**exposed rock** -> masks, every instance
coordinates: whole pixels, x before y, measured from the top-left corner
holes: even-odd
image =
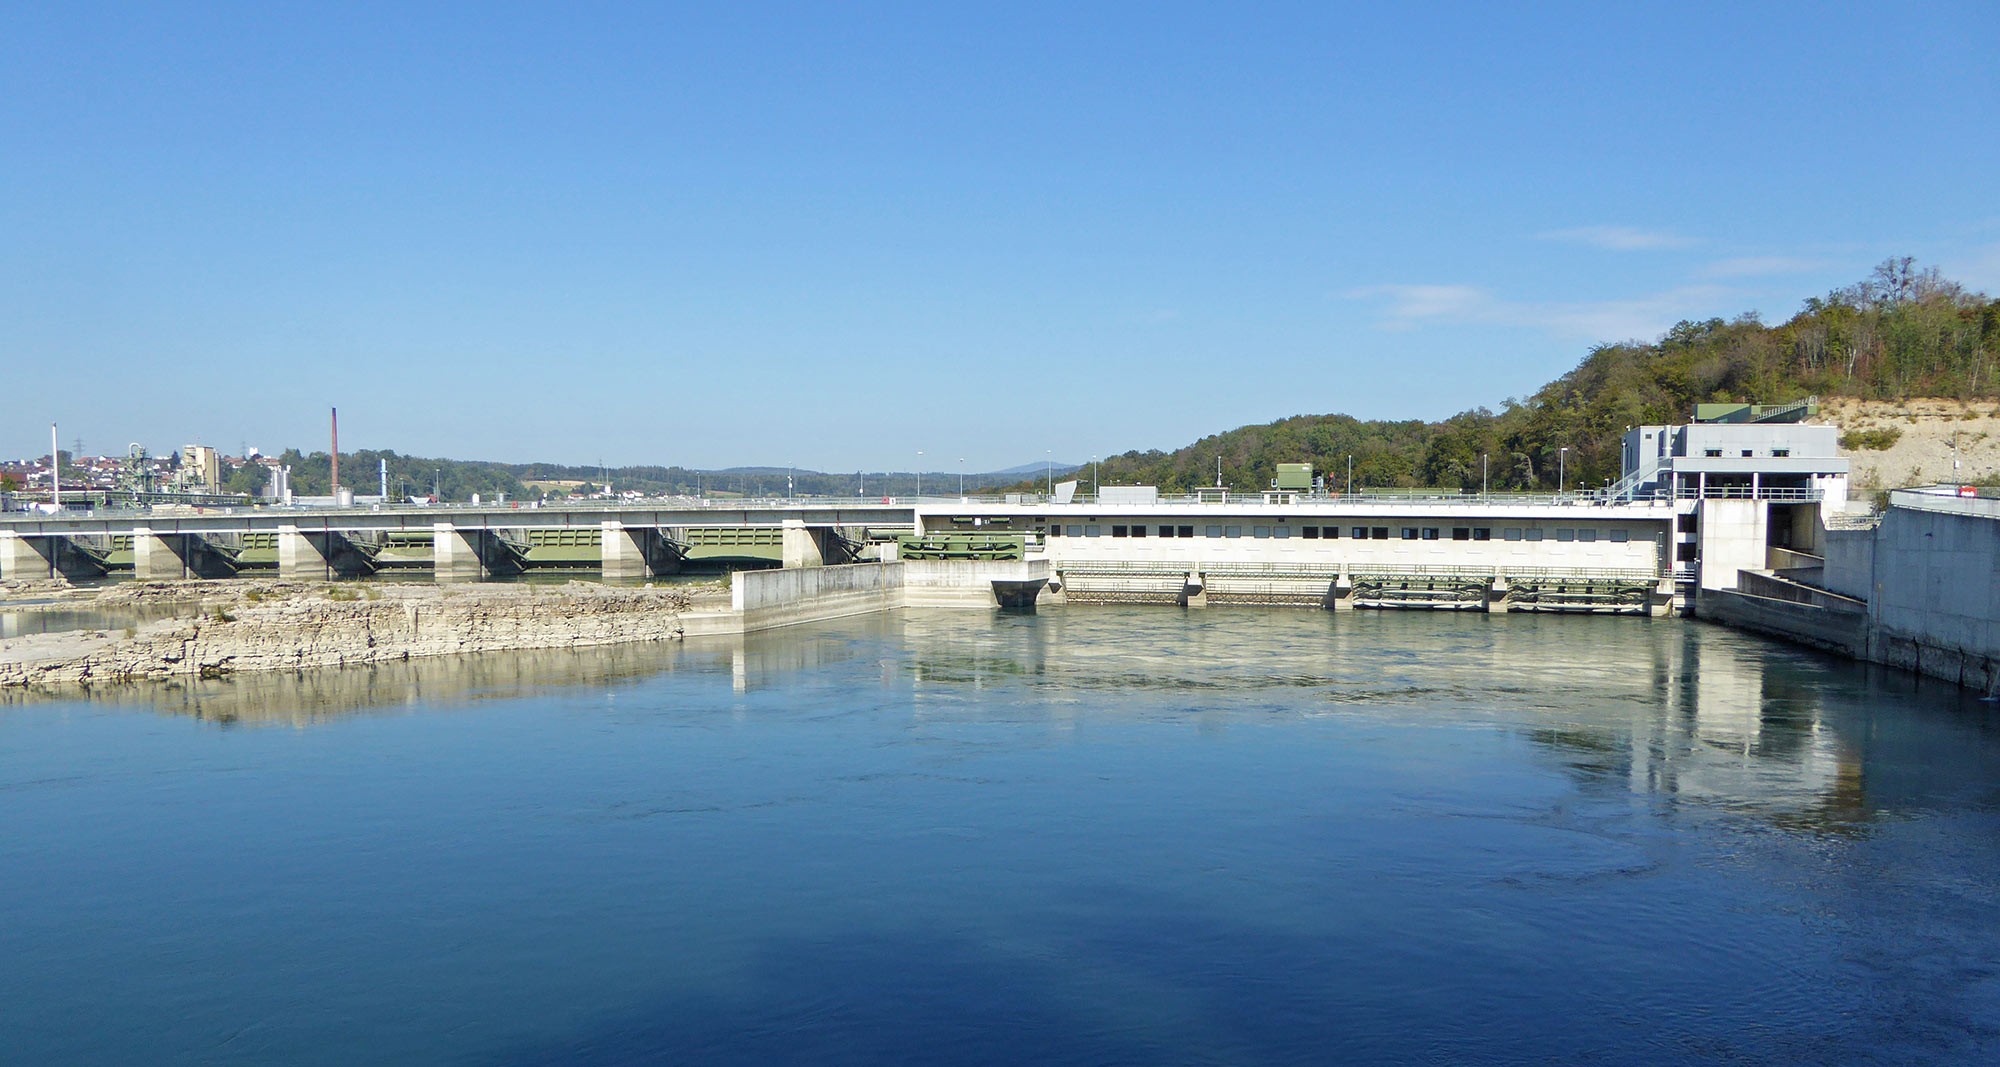
[[[0,599],[58,597],[74,593],[74,587],[65,577],[55,577],[0,580]]]
[[[1897,430],[1895,442],[1887,448],[1842,453],[1851,463],[1851,494],[1864,499],[1873,491],[1944,482],[1991,484],[2000,477],[2000,402],[1985,400],[1965,401],[1941,398],[1915,398],[1893,401],[1874,401],[1830,397],[1822,403],[1820,421],[1836,425],[1843,431]]]
[[[116,633],[101,631],[45,634],[0,641],[0,687],[47,687],[382,662],[466,652],[558,648],[679,639],[692,596],[682,588],[620,588],[576,581],[562,586],[505,585],[341,584],[253,581],[227,582],[127,583],[103,593],[100,603],[187,602],[188,612]]]

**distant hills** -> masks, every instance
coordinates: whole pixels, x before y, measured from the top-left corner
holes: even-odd
[[[1696,403],[1714,401],[1778,402],[1810,395],[1889,399],[1926,396],[1963,399],[2000,397],[2000,302],[1902,258],[1884,261],[1867,280],[1803,302],[1802,309],[1780,325],[1765,325],[1756,313],[1678,324],[1655,342],[1602,344],[1592,349],[1574,370],[1525,397],[1502,400],[1498,412],[1481,406],[1435,422],[1364,420],[1341,414],[1299,415],[1210,435],[1174,451],[1129,451],[1103,459],[1098,476],[1103,484],[1152,484],[1174,492],[1214,483],[1219,456],[1224,484],[1243,489],[1268,485],[1279,462],[1310,462],[1337,487],[1354,487],[1553,488],[1559,469],[1572,485],[1596,486],[1619,475],[1621,433],[1631,425],[1685,421]],[[515,498],[586,490],[607,480],[618,491],[716,496],[784,494],[864,498],[957,490],[958,470],[858,474],[756,466],[710,470],[654,466],[612,468],[544,463],[508,464],[399,456],[391,451],[342,454],[348,483],[365,491],[374,485],[379,462],[388,464],[392,494],[428,493],[435,484],[449,500],[504,492]],[[963,474],[967,491],[1032,490],[1046,483],[1048,463],[1028,462],[995,471]],[[325,494],[330,486],[327,455],[285,452],[297,494]],[[1056,476],[1073,475],[1083,464],[1055,464]]]
[[[342,454],[343,484],[364,493],[373,492],[385,463],[391,496],[428,495],[435,489],[445,500],[464,500],[476,493],[489,500],[503,494],[514,500],[592,492],[608,483],[615,492],[634,491],[649,495],[774,496],[790,493],[803,496],[871,498],[912,495],[921,487],[930,495],[958,489],[959,471],[832,473],[800,468],[748,466],[712,470],[653,466],[604,467],[541,463],[516,464],[404,456],[391,451],[365,450]],[[330,461],[326,452],[303,453],[290,448],[279,459],[292,468],[292,489],[298,495],[325,495],[331,491]],[[1049,465],[1039,462],[991,472],[964,472],[967,492],[986,492],[1047,473]],[[1055,464],[1058,477],[1074,472],[1079,464]]]
[[[991,472],[995,476],[1015,476],[1050,473],[1051,464],[1044,462],[1025,464]],[[1065,476],[1082,468],[1083,464],[1053,463],[1053,473],[1058,476]]]

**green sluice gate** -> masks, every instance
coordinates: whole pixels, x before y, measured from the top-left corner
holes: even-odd
[[[567,527],[563,528],[532,528],[520,531],[526,548],[521,558],[526,566],[536,567],[583,569],[600,565],[602,561],[602,532],[599,528]]]
[[[956,560],[1001,561],[1025,559],[1027,550],[1025,535],[1018,533],[987,533],[948,532],[924,534],[901,534],[896,537],[899,558],[906,560]]]
[[[784,533],[780,527],[687,527],[678,531],[684,558],[690,562],[757,562],[781,564],[784,557]]]

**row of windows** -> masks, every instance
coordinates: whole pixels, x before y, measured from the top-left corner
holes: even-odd
[[[1488,541],[1493,539],[1493,529],[1485,527],[1408,527],[1354,526],[1346,529],[1349,537],[1358,540],[1386,540],[1398,537],[1403,540],[1439,540],[1447,538],[1454,541]],[[1152,534],[1162,538],[1193,538],[1197,527],[1190,525],[1170,525],[1116,524],[1108,527],[1113,538],[1143,538]],[[1089,537],[1103,536],[1104,527],[1097,524],[1071,524],[1050,526],[1050,536]],[[1554,528],[1553,539],[1559,542],[1596,542],[1600,531],[1594,528]],[[1502,528],[1502,540],[1538,542],[1546,539],[1547,532],[1539,528]],[[1339,539],[1344,528],[1331,526],[1306,526],[1299,529],[1298,535],[1305,539]],[[1252,537],[1285,539],[1294,536],[1293,527],[1256,525],[1248,528]],[[1245,535],[1245,527],[1240,525],[1207,525],[1203,534],[1210,538],[1239,538]],[[1629,530],[1612,529],[1604,532],[1609,543],[1626,543],[1629,539]]]
[[[1773,458],[1788,458],[1792,451],[1788,448],[1772,448],[1770,454]],[[1720,448],[1708,448],[1703,451],[1706,458],[1718,458],[1722,456],[1724,450]],[[1741,449],[1741,458],[1752,458],[1754,450],[1749,449]]]

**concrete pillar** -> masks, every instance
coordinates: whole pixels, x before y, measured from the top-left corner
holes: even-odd
[[[1038,596],[1047,583],[1047,577],[1026,579],[992,579],[991,585],[996,601],[1003,610],[1030,613],[1034,613]]]
[[[481,550],[485,530],[460,530],[450,523],[434,523],[433,553],[435,577],[440,580],[453,580],[476,579],[483,576],[484,566]]]
[[[17,580],[55,577],[58,573],[56,567],[57,543],[55,539],[43,537],[25,537],[15,530],[0,530],[0,579]]]
[[[1328,605],[1330,609],[1338,611],[1352,610],[1354,606],[1352,597],[1353,584],[1350,576],[1344,569],[1335,580],[1333,584]]]
[[[1200,571],[1197,569],[1188,571],[1184,578],[1184,585],[1180,601],[1181,606],[1193,608],[1208,606],[1208,599],[1204,579]]]
[[[824,558],[817,531],[806,527],[802,520],[786,519],[783,523],[782,566],[788,569],[807,567],[816,567],[824,565]]]
[[[303,533],[296,525],[280,525],[277,541],[280,578],[307,580],[320,580],[333,578],[328,535]]]
[[[155,536],[148,527],[137,527],[133,532],[133,549],[134,577],[138,580],[177,580],[192,576],[186,556],[188,550],[182,535]]]
[[[652,570],[648,562],[648,536],[652,531],[644,529],[630,530],[617,520],[606,520],[601,523],[601,565],[603,578],[642,578],[651,576]]]

